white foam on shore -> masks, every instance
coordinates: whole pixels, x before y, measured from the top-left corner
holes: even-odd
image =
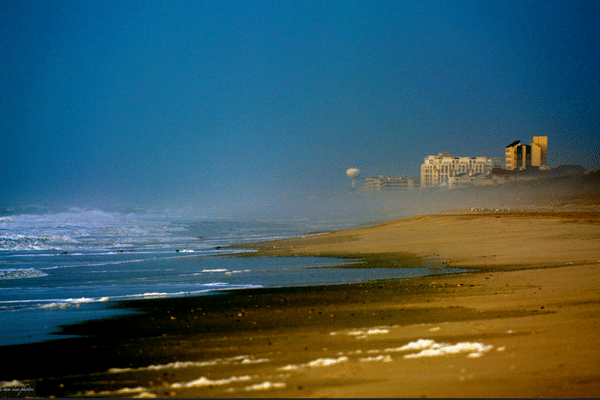
[[[179,361],[166,364],[152,365],[136,368],[111,368],[106,372],[111,373],[119,373],[139,371],[153,371],[169,369],[175,369],[198,368],[220,365],[239,364],[255,364],[269,362],[269,359],[265,358],[256,359],[250,356],[242,355],[228,358],[220,358],[212,360],[199,362],[191,361]]]
[[[379,362],[377,361],[386,362],[391,362],[394,360],[388,355],[378,355],[380,356],[372,357],[360,358],[359,361],[362,362]]]
[[[150,292],[146,293],[139,295],[140,297],[147,298],[162,297],[169,296],[169,293],[167,293],[161,292],[163,293],[155,292]]]
[[[348,361],[348,357],[342,356],[341,357],[335,358],[320,358],[312,361],[306,364],[309,367],[320,367],[334,365],[339,363],[342,362]]]
[[[204,376],[192,381],[184,383],[175,383],[170,386],[172,388],[188,388],[195,387],[216,386],[220,386],[242,381],[248,381],[254,379],[253,377],[245,375],[247,376],[241,376],[239,377],[233,376],[229,378],[225,379],[212,380],[205,377]]]
[[[99,302],[106,302],[110,301],[110,297],[93,298],[89,298],[84,297],[80,298],[72,298],[61,300],[53,301],[49,303],[40,305],[38,307],[39,309],[48,310],[65,309],[73,307],[78,308],[82,304],[92,303]],[[36,301],[33,300],[29,302]]]
[[[384,329],[372,328],[373,329],[369,329],[366,333],[368,335],[381,334],[385,334],[389,333],[389,331],[388,329]]]
[[[95,298],[89,298],[83,297],[81,298],[77,298],[73,299],[73,298],[66,299],[66,302],[70,302],[72,303],[79,304],[96,302],[99,300]]]
[[[140,393],[135,396],[132,397],[134,398],[157,398],[158,396],[153,393],[146,391]]]
[[[296,365],[290,364],[283,367],[278,368],[278,370],[283,371],[298,371],[307,368],[321,367],[334,365],[339,363],[349,361],[348,357],[344,356],[341,356],[337,358],[320,358],[309,362],[304,364]]]
[[[115,393],[120,394],[138,393],[142,392],[147,391],[147,389],[143,387],[130,388],[126,387],[116,391]]]
[[[145,388],[140,386],[133,388],[126,387],[113,391],[104,391],[96,392],[93,390],[88,390],[83,393],[83,396],[90,397],[108,396],[113,397],[117,397],[114,395],[124,395],[135,394],[137,395],[132,397],[137,398],[154,398],[158,396],[150,392],[148,388]]]
[[[396,348],[390,348],[383,350],[386,352],[398,352],[414,350],[422,350],[430,347],[436,342],[428,339],[419,339],[419,340],[411,342],[403,346]]]
[[[58,302],[51,302],[53,303],[46,304],[39,306],[39,309],[47,310],[58,309],[65,309],[71,307],[79,307],[79,304],[62,303]]]
[[[357,339],[362,339],[367,338],[371,335],[388,334],[390,330],[385,327],[375,327],[371,328],[356,329],[348,332],[330,332],[330,335],[333,336],[343,334],[350,336],[356,336]]]
[[[454,345],[442,343],[438,343],[433,340],[427,339],[420,339],[397,348],[388,348],[383,352],[393,352],[416,351],[420,352],[404,355],[403,357],[408,359],[412,358],[431,357],[451,355],[462,353],[469,353],[467,356],[471,358],[477,358],[482,356],[486,352],[492,349],[493,345],[485,345],[481,343],[473,342],[460,342]]]
[[[246,391],[256,391],[261,390],[278,389],[282,389],[286,387],[286,384],[283,382],[274,382],[266,381],[261,383],[253,385],[247,386],[245,388]]]

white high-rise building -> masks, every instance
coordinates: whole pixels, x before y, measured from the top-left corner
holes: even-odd
[[[502,158],[498,157],[489,158],[487,157],[458,157],[446,152],[441,152],[436,156],[430,155],[424,159],[424,163],[421,166],[421,187],[433,186],[437,186],[449,183],[450,178],[454,177],[461,174],[468,174],[473,175],[477,174],[490,175],[493,168],[502,168]]]

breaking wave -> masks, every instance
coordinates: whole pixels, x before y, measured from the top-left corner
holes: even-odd
[[[26,269],[14,269],[0,270],[0,280],[13,279],[36,278],[48,276],[48,274],[38,270],[31,268]]]

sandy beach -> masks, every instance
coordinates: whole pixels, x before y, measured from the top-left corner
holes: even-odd
[[[143,397],[600,397],[600,351],[596,345],[600,324],[600,211],[590,208],[520,212],[463,210],[407,218],[368,228],[348,230],[295,239],[248,245],[258,251],[252,256],[313,255],[362,259],[367,266],[417,267],[432,259],[437,266],[468,268],[470,272],[404,280],[385,280],[359,284],[281,289],[255,289],[204,297],[161,299],[124,303],[119,306],[138,309],[139,313],[122,318],[66,327],[64,333],[88,337],[3,348],[6,359],[27,358],[38,362],[14,367],[5,380],[34,385],[38,396]]]

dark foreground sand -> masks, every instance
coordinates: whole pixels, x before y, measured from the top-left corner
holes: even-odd
[[[149,300],[121,304],[143,311],[137,315],[65,328],[65,333],[95,335],[91,337],[1,348],[4,360],[16,360],[2,379],[35,384],[38,396],[149,397],[600,397],[600,349],[597,344],[600,334],[600,211],[555,211],[534,213],[459,213],[408,218],[375,227],[338,232],[307,238],[251,245],[259,250],[258,255],[325,255],[363,258],[370,266],[409,267],[418,265],[428,256],[450,265],[471,268],[471,273],[324,287],[240,291],[205,297]]]

